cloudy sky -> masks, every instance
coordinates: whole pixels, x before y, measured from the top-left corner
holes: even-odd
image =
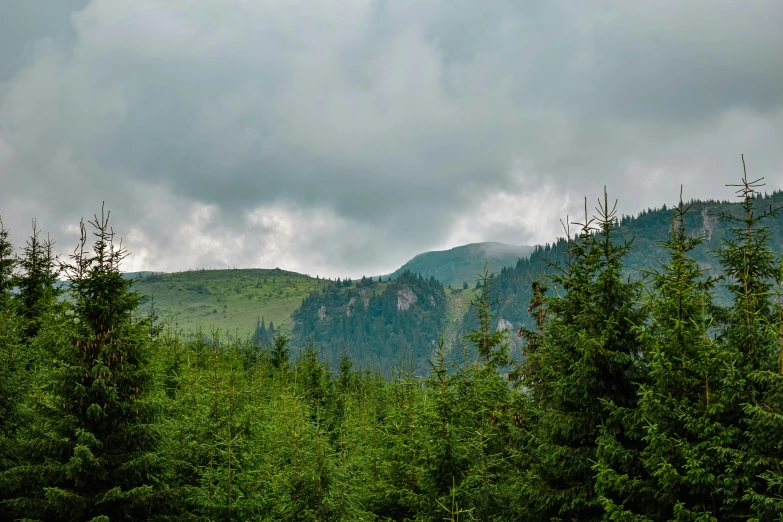
[[[409,0],[0,0],[0,215],[17,243],[21,243],[34,217],[66,253],[74,246],[80,217],[91,217],[105,200],[115,228],[132,254],[124,269],[177,270],[202,267],[274,267],[331,276],[389,273],[418,252],[489,240],[528,245],[552,240],[559,232],[559,219],[577,212],[585,195],[594,201],[605,183],[625,214],[676,201],[681,182],[687,197],[731,198],[725,184],[739,180],[743,152],[752,176],[766,176],[770,190],[783,188],[783,3],[779,0],[630,1]]]

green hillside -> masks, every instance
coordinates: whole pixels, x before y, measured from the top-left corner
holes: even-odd
[[[255,328],[258,317],[263,317],[267,323],[273,322],[276,327],[289,327],[291,313],[298,308],[304,297],[326,285],[328,281],[278,269],[234,269],[230,270],[201,270],[151,275],[137,279],[133,289],[147,296],[144,307],[149,306],[149,299],[154,298],[155,307],[161,318],[174,320],[183,334],[194,333],[199,325],[205,329],[214,326],[235,335],[236,331],[241,336],[251,335]]]
[[[498,271],[491,292],[492,299],[499,299],[503,302],[495,309],[496,321],[508,321],[518,328],[520,324],[531,326],[527,310],[529,305],[531,278],[538,278],[552,271],[549,263],[565,266],[566,241],[560,240],[553,244],[537,247],[529,258],[518,261],[515,266]],[[625,261],[625,269],[630,277],[642,277],[643,271],[658,268],[667,255],[666,251],[660,247],[660,242],[666,239],[670,231],[672,210],[665,205],[661,208],[644,210],[637,216],[623,216],[615,233],[618,240],[633,240],[633,246]],[[691,253],[708,275],[719,276],[716,252],[729,236],[731,226],[717,217],[723,212],[737,215],[741,212],[740,203],[725,201],[692,201],[692,211],[687,215],[685,223],[690,235],[704,236],[708,239]],[[777,253],[783,251],[783,213],[765,221],[770,233],[770,244]],[[754,203],[757,210],[783,207],[783,192],[778,191],[758,198]],[[715,289],[717,303],[725,303],[728,297],[726,289],[718,284]],[[475,324],[469,314],[464,318],[468,327]]]
[[[486,262],[489,272],[498,272],[504,267],[514,266],[520,258],[527,258],[535,247],[529,246],[518,246],[495,242],[485,242],[465,245],[446,250],[427,252],[417,255],[392,274],[394,278],[407,271],[421,274],[424,278],[434,277],[444,285],[461,286],[465,282],[474,287],[478,274],[482,272]]]
[[[336,282],[308,296],[294,315],[293,344],[303,347],[312,340],[324,359],[336,365],[342,352],[347,352],[353,361],[389,372],[395,363],[412,358],[417,370],[426,370],[426,359],[430,356],[440,334],[446,326],[448,300],[442,284],[433,278],[426,279],[417,274],[405,272],[392,281],[380,283],[372,279],[365,279],[355,282]]]

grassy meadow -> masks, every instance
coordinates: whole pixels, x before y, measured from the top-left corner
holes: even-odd
[[[276,328],[290,328],[291,314],[301,303],[303,298],[326,285],[328,281],[278,269],[230,269],[226,270],[198,270],[154,275],[137,279],[132,288],[146,296],[143,308],[149,308],[150,300],[154,300],[155,309],[161,318],[175,324],[179,333],[186,335],[195,333],[199,327],[207,331],[213,326],[241,338],[252,334],[258,317],[263,317],[267,325],[272,320]]]

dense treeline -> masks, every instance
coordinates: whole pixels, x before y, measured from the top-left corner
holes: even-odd
[[[682,203],[670,211],[669,232],[660,245],[662,263],[643,278],[627,278],[625,263],[636,245],[623,234],[608,198],[601,200],[596,217],[581,224],[548,277],[531,281],[528,325],[519,330],[526,357],[513,362],[506,333],[497,331],[491,276],[484,276],[474,310],[476,328],[466,337],[473,350],[451,358],[442,339],[433,347],[428,371],[418,375],[411,362],[397,366],[392,377],[354,368],[347,356],[332,364],[319,356],[319,340],[296,350],[283,332],[275,331],[268,348],[252,340],[227,342],[216,330],[186,340],[138,307],[140,298],[118,271],[125,251],[115,247],[105,216],[95,217],[93,249],[86,249],[87,233],[67,262],[59,263],[35,229],[18,259],[0,225],[0,507],[4,520],[84,521],[187,520],[418,520],[642,521],[779,520],[783,514],[783,304],[783,263],[770,246],[765,220],[776,213],[745,178],[740,213],[720,215],[730,231],[716,254],[724,275],[719,281],[707,275],[694,255],[706,241],[689,229],[692,209]],[[70,300],[57,300],[56,277],[61,268],[69,278]],[[731,297],[725,306],[717,304],[714,295],[720,287]]]
[[[426,370],[428,358],[439,335],[445,326],[446,314],[446,299],[443,285],[433,277],[427,279],[407,271],[384,283],[367,277],[357,281],[340,280],[306,297],[293,315],[294,327],[291,335],[295,347],[304,347],[312,341],[316,344],[322,355],[321,359],[329,361],[334,365],[338,364],[342,353],[349,353],[354,361],[389,374],[394,366],[404,360],[412,359],[416,371]]]
[[[497,316],[515,324],[522,323],[529,327],[533,324],[527,313],[531,292],[531,280],[546,278],[554,273],[553,266],[562,266],[566,262],[568,243],[564,238],[549,244],[537,246],[528,258],[518,260],[516,265],[501,269],[495,278],[490,297],[502,301],[496,310]],[[614,238],[621,240],[634,240],[634,247],[624,259],[624,271],[634,278],[641,278],[645,272],[656,268],[666,259],[667,253],[659,245],[669,237],[671,210],[665,205],[661,208],[644,210],[637,216],[620,216]],[[731,228],[728,222],[719,219],[720,214],[741,212],[739,203],[726,201],[696,200],[688,203],[690,210],[683,218],[689,236],[704,238],[691,252],[691,258],[698,263],[705,273],[716,277],[720,275],[722,268],[717,254],[726,239],[731,238]],[[772,216],[765,224],[768,231],[770,244],[776,249],[783,247],[783,216]],[[777,208],[783,206],[783,190],[770,193],[755,194],[757,206]],[[716,301],[725,305],[731,301],[731,295],[723,285],[717,285],[713,290]],[[469,328],[476,326],[475,318],[468,313],[463,323]],[[571,217],[571,221],[584,221],[583,216]],[[572,228],[568,236],[573,237],[577,231]]]

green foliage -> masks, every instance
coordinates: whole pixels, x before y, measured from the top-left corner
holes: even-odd
[[[290,342],[288,335],[284,332],[278,332],[274,334],[273,343],[273,348],[270,355],[270,362],[275,369],[287,369],[288,367],[290,355],[290,351],[288,347]]]
[[[641,344],[635,328],[645,322],[645,316],[637,305],[640,285],[623,279],[621,262],[631,247],[628,243],[615,243],[616,224],[614,214],[606,197],[599,204],[598,229],[586,215],[580,236],[569,244],[567,264],[551,279],[565,291],[562,295],[545,297],[547,322],[535,342],[527,346],[527,356],[519,373],[531,396],[526,416],[535,419],[529,435],[530,468],[524,480],[524,491],[529,509],[542,519],[597,520],[604,515],[600,497],[605,485],[597,482],[593,466],[616,466],[625,474],[635,466],[634,445],[623,436],[626,418],[636,406],[638,383],[642,376]],[[609,438],[615,438],[614,445],[600,442]]]
[[[340,282],[308,296],[293,315],[294,325],[292,336],[295,346],[304,347],[312,340],[319,346],[322,356],[335,366],[339,363],[339,354],[346,350],[356,361],[389,373],[393,364],[412,356],[418,371],[426,368],[426,359],[445,324],[446,312],[446,298],[443,286],[433,278],[428,279],[406,272],[391,282],[379,283],[365,279],[348,289]]]
[[[160,316],[170,321],[178,333],[184,337],[195,337],[197,329],[208,331],[211,327],[220,328],[227,336],[253,336],[258,325],[257,318],[262,317],[279,328],[291,329],[290,317],[306,296],[330,284],[329,280],[312,278],[305,275],[278,269],[232,269],[228,270],[198,270],[161,274],[138,274],[133,287],[140,293],[154,299]],[[258,344],[265,344],[262,338]]]
[[[777,208],[759,205],[757,188],[760,180],[750,181],[746,172],[737,192],[743,201],[740,215],[722,213],[720,218],[731,225],[731,236],[725,240],[719,255],[732,302],[720,317],[722,321],[719,341],[731,365],[718,391],[726,407],[720,418],[723,423],[732,427],[734,437],[719,446],[731,457],[722,489],[724,500],[723,519],[744,519],[750,512],[754,519],[763,520],[780,517],[782,501],[775,493],[775,475],[779,473],[783,450],[779,435],[783,425],[780,414],[783,409],[783,380],[780,363],[780,311],[772,304],[773,284],[781,278],[777,256],[770,248],[770,230],[762,223],[777,214]]]
[[[586,215],[579,234],[540,250],[547,260],[524,261],[494,278],[485,270],[476,289],[446,288],[435,279],[404,273],[392,281],[320,279],[292,318],[290,341],[277,316],[254,312],[255,328],[244,337],[215,329],[185,333],[177,323],[160,323],[151,300],[149,313],[141,313],[142,300],[131,285],[188,284],[200,298],[216,299],[209,309],[230,311],[235,304],[217,281],[151,275],[139,282],[118,272],[125,250],[116,246],[104,215],[94,221],[96,241],[88,253],[85,233],[66,267],[70,299],[57,304],[49,290],[52,245],[31,238],[24,258],[43,270],[22,268],[20,276],[30,278],[22,296],[4,300],[0,313],[0,519],[70,521],[262,521],[619,520],[638,521],[779,520],[783,511],[783,296],[783,259],[774,251],[776,210],[746,176],[740,187],[741,205],[710,203],[725,213],[705,231],[702,203],[679,204],[668,213],[666,234],[660,235],[658,212],[618,220],[605,195],[593,220]],[[284,274],[268,271],[247,280],[256,288],[285,294]],[[528,315],[515,336],[523,357],[517,361],[506,323],[520,308]],[[461,326],[471,350],[448,342]],[[724,278],[710,277],[706,260],[721,263]],[[7,234],[0,234],[0,260],[8,258]],[[628,230],[644,230],[646,235],[632,244]],[[472,297],[471,317],[457,324]],[[641,249],[646,264],[634,265]],[[238,285],[228,293],[246,295]],[[649,249],[650,237],[661,243]]]
[[[44,241],[39,237],[40,233],[33,220],[32,232],[23,250],[23,254],[16,262],[22,274],[12,280],[18,288],[18,293],[17,297],[19,314],[23,321],[23,335],[28,338],[35,337],[42,325],[42,320],[49,310],[55,303],[60,292],[56,286],[58,276],[60,272],[59,263],[53,253],[54,242],[49,237]]]
[[[17,262],[14,256],[13,247],[8,238],[9,232],[4,226],[0,217],[0,306],[5,308],[12,292],[14,280],[13,279],[14,270]]]
[[[159,398],[156,394],[150,366],[151,344],[149,323],[132,317],[139,301],[138,296],[128,290],[129,282],[120,275],[119,264],[126,255],[124,249],[115,247],[106,215],[92,221],[96,238],[91,254],[85,250],[87,236],[83,222],[81,242],[65,267],[70,279],[70,290],[74,303],[71,316],[63,317],[53,326],[59,339],[58,360],[49,373],[43,397],[37,402],[41,422],[32,432],[29,446],[32,471],[40,481],[40,489],[30,492],[36,497],[23,497],[10,501],[10,506],[29,517],[47,520],[83,520],[104,517],[114,520],[135,520],[153,517],[165,504],[165,463],[158,451],[160,436],[155,424],[160,412]]]
[[[21,485],[17,477],[13,476],[10,470],[22,464],[19,435],[26,419],[22,408],[24,392],[29,382],[27,367],[27,358],[23,350],[20,322],[11,308],[7,304],[7,298],[0,297],[0,329],[0,502],[12,495]]]
[[[626,433],[643,446],[638,457],[640,465],[630,477],[606,466],[600,470],[600,478],[615,494],[615,499],[603,498],[604,506],[610,513],[640,520],[715,520],[718,514],[715,509],[716,489],[722,475],[722,458],[711,451],[726,433],[715,415],[723,408],[716,400],[714,390],[724,359],[710,337],[713,278],[705,277],[699,265],[690,255],[706,238],[687,235],[686,218],[692,208],[681,202],[672,212],[670,238],[661,244],[669,253],[669,260],[651,272],[651,290],[645,304],[651,320],[643,329],[641,336],[648,349],[649,379],[640,389],[638,413],[629,420]],[[613,439],[602,441],[610,451]]]
[[[555,267],[567,265],[568,244],[567,238],[562,238],[552,243],[539,246],[526,258],[518,260],[515,266],[500,268],[492,288],[490,300],[500,299],[501,303],[495,311],[497,317],[531,328],[535,325],[527,312],[531,296],[531,281],[556,273]],[[624,274],[629,275],[634,279],[641,279],[645,272],[658,268],[661,262],[667,262],[667,252],[660,248],[660,243],[668,239],[670,231],[670,210],[650,209],[635,216],[621,216],[614,236],[625,241],[633,239],[633,246],[624,259]],[[709,200],[694,200],[689,203],[691,210],[685,217],[685,225],[690,234],[704,236],[705,240],[693,249],[690,255],[708,275],[718,276],[721,272],[720,253],[724,240],[733,236],[728,221],[719,219],[721,213],[742,213],[741,203]],[[778,249],[783,245],[783,220],[779,214],[767,221],[768,243]],[[783,190],[766,194],[755,194],[754,205],[758,207],[775,208],[783,206]],[[732,299],[727,288],[720,284],[714,288],[716,304],[728,305]],[[475,319],[468,314],[464,321],[466,331],[475,326]]]
[[[481,293],[470,303],[475,309],[474,314],[479,323],[479,327],[466,335],[465,339],[473,344],[488,371],[493,372],[510,364],[508,336],[504,330],[495,330],[493,320],[494,315],[490,309],[494,305],[499,304],[500,300],[490,301],[490,288],[494,274],[490,275],[485,265],[484,271],[479,280],[481,287]]]
[[[13,255],[13,246],[8,240],[8,231],[0,221],[0,501],[8,497],[20,484],[7,472],[20,464],[20,457],[18,435],[23,422],[21,406],[24,389],[27,383],[25,354],[22,349],[20,321],[11,305],[12,277],[16,261]]]

